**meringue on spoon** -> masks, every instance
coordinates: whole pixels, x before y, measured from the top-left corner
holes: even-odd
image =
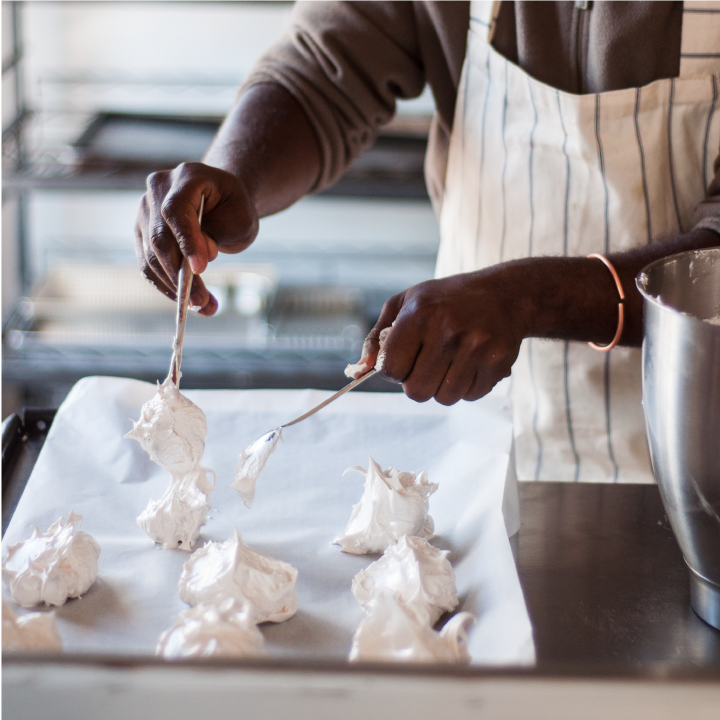
[[[176,327],[171,364],[168,376],[162,384],[158,383],[157,394],[141,408],[141,417],[124,437],[137,440],[153,461],[172,475],[171,484],[159,502],[151,500],[137,521],[149,537],[166,549],[175,548],[190,551],[197,538],[210,508],[209,494],[214,487],[214,472],[201,465],[207,434],[207,422],[203,411],[179,392],[180,370],[190,291],[193,277],[188,260],[184,259],[179,273]],[[203,195],[198,216],[200,224],[204,205]]]
[[[298,423],[308,418],[347,392],[355,388],[375,374],[377,370],[372,370],[366,374],[354,380],[339,391],[309,411],[292,421],[272,430],[259,438],[242,452],[236,471],[235,478],[231,485],[239,494],[247,507],[251,508],[254,497],[256,480],[266,464],[269,457],[276,448],[278,440],[282,438],[282,430]]]

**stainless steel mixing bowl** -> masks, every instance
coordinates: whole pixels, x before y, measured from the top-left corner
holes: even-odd
[[[645,268],[635,282],[644,299],[644,335],[642,357],[644,411],[653,469],[669,520],[690,570],[691,602],[696,613],[712,626],[720,630],[720,248],[685,252],[656,261]]]

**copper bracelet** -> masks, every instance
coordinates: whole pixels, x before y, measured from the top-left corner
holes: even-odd
[[[602,346],[596,344],[592,342],[588,343],[593,349],[602,352],[607,352],[614,348],[618,343],[622,335],[624,324],[624,301],[625,297],[622,285],[619,277],[614,267],[606,257],[600,254],[595,253],[587,255],[587,258],[594,258],[600,260],[609,270],[612,275],[617,287],[620,298],[618,305],[618,326],[614,338],[608,345]]]

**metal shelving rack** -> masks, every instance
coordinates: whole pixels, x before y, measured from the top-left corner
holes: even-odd
[[[75,143],[77,152],[72,160],[56,158],[53,149],[30,147],[37,132],[31,124],[42,121],[42,112],[34,114],[27,103],[23,77],[22,16],[24,3],[16,0],[3,4],[12,22],[12,51],[3,64],[3,82],[12,77],[17,105],[12,120],[3,130],[3,202],[17,203],[16,236],[21,295],[14,312],[5,315],[3,334],[3,382],[22,388],[25,404],[55,405],[78,378],[90,374],[120,374],[154,381],[167,365],[166,348],[154,349],[135,347],[79,346],[21,342],[33,328],[29,302],[22,299],[32,294],[34,281],[28,246],[28,198],[35,192],[48,190],[73,191],[143,190],[147,174],[161,168],[150,163],[133,163],[100,161],[84,148],[88,135]],[[216,347],[187,350],[184,370],[187,387],[290,387],[305,386],[332,389],[340,388],[346,379],[337,370],[356,360],[361,347],[361,339],[310,342],[284,338],[263,348],[231,349]],[[426,140],[423,117],[413,125],[412,118],[387,132],[326,195],[370,198],[427,199],[422,169]],[[397,287],[384,292],[365,292],[365,306],[357,323],[364,330],[372,325],[385,297],[404,288]],[[364,389],[400,389],[379,379]],[[431,267],[432,256],[420,258]],[[277,311],[277,302],[269,308]],[[276,323],[272,315],[267,322]]]
[[[7,57],[3,57],[2,70],[3,91],[8,84],[12,88],[10,93],[3,92],[4,103],[8,95],[12,97],[13,111],[8,120],[3,123],[2,136],[3,198],[3,207],[8,199],[17,203],[16,241],[19,249],[17,271],[20,278],[22,292],[28,292],[30,285],[29,268],[24,250],[27,245],[27,210],[25,193],[5,186],[5,178],[21,175],[26,171],[28,160],[25,131],[31,113],[26,103],[23,69],[22,19],[21,2],[14,0],[10,2],[3,2],[3,24],[9,23],[11,29],[6,38],[12,43]]]

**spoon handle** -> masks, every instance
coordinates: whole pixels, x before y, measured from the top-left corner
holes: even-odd
[[[283,428],[289,427],[302,421],[313,415],[323,408],[337,399],[344,394],[358,386],[378,372],[377,370],[373,369],[364,375],[354,380],[336,393],[322,402],[311,410],[292,421],[281,426]]]
[[[188,258],[184,256],[178,278],[176,330],[173,346],[173,352],[169,374],[174,384],[178,387],[181,376],[180,368],[181,364],[185,330],[193,275]],[[205,199],[202,194],[198,216],[198,223],[201,225]]]

